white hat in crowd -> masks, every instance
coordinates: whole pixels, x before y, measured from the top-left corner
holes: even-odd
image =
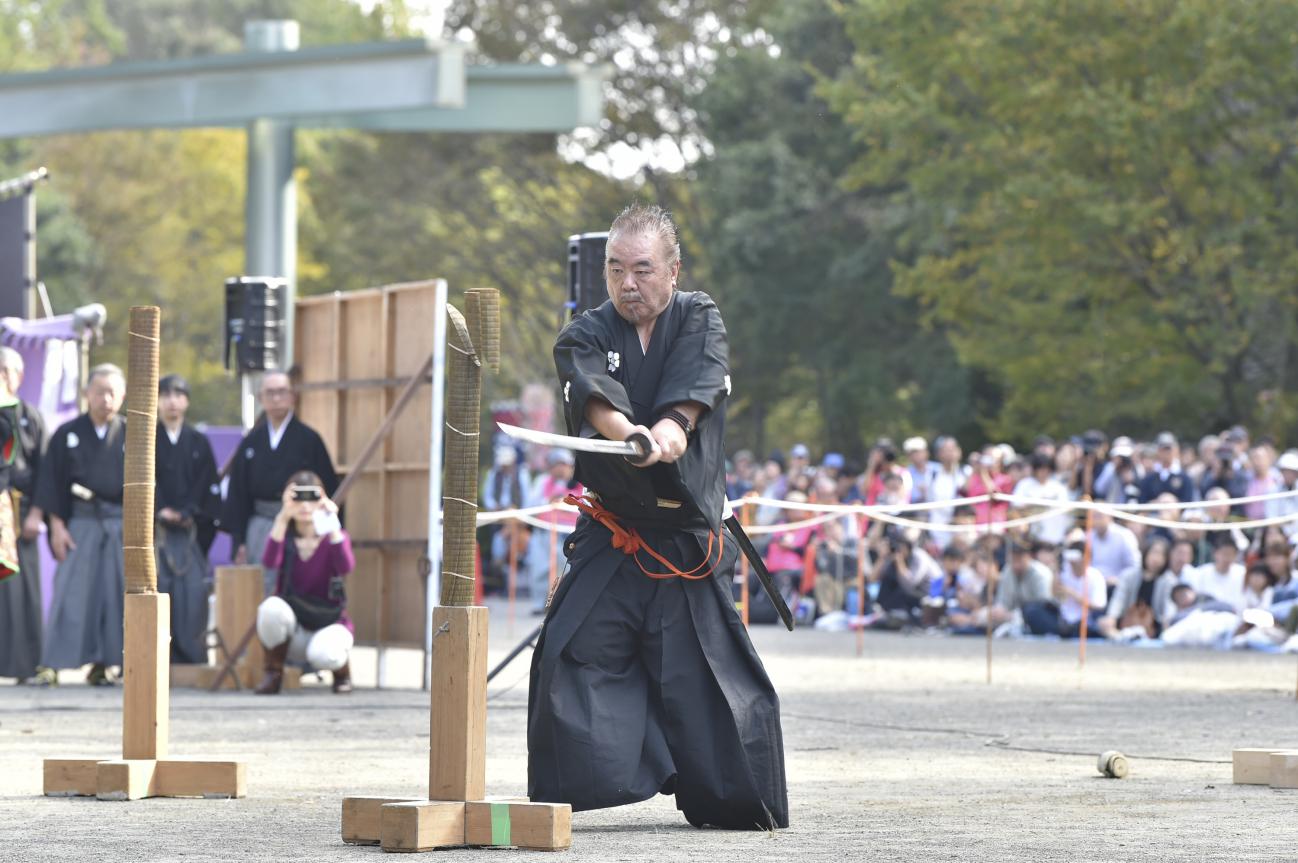
[[[903,452],[908,453],[927,450],[928,446],[926,440],[922,437],[916,435],[905,440],[903,444]]]
[[[1281,470],[1286,470],[1298,472],[1298,450],[1288,450],[1281,455],[1277,462],[1277,467]]]

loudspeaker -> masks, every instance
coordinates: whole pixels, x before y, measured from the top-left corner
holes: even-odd
[[[282,356],[286,323],[287,279],[271,277],[238,277],[225,280],[225,293],[226,335],[225,340],[225,368],[231,369],[231,354],[233,350],[237,370],[241,372],[256,372],[282,368],[286,358]]]
[[[587,310],[601,305],[608,297],[604,277],[605,254],[608,232],[593,232],[573,235],[568,238],[568,297],[565,304],[570,318]]]

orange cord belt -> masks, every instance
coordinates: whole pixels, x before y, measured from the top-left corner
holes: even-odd
[[[606,527],[612,533],[612,546],[633,557],[643,573],[651,578],[664,579],[679,577],[692,580],[700,580],[711,576],[724,551],[724,536],[709,532],[709,540],[704,560],[691,570],[682,571],[648,545],[635,528],[622,525],[616,516],[595,500],[570,494],[564,498],[564,502],[577,508]],[[645,568],[638,555],[641,549],[667,568],[668,572],[652,572]],[[717,550],[717,562],[709,564],[715,543]]]

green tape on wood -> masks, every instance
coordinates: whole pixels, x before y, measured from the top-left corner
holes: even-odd
[[[511,846],[511,832],[510,807],[508,803],[490,803],[492,832],[491,845],[496,846]]]

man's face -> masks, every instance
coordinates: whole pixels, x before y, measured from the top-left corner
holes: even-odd
[[[929,455],[928,448],[912,449],[908,454],[911,462],[918,467],[922,467],[928,463]]]
[[[653,320],[666,308],[674,288],[679,269],[679,261],[669,267],[666,253],[659,239],[649,234],[620,235],[607,244],[605,274],[608,293],[619,315],[630,323],[637,324]]]
[[[941,461],[949,466],[959,462],[962,455],[959,445],[953,440],[946,440],[941,445],[938,451],[938,456]]]
[[[1160,445],[1157,450],[1157,456],[1158,460],[1164,467],[1169,468],[1174,464],[1178,456],[1178,448],[1171,445]]]
[[[1173,572],[1179,575],[1184,568],[1190,565],[1193,560],[1193,547],[1183,543],[1179,543],[1172,548],[1171,555],[1171,561],[1169,567]]]
[[[166,423],[172,423],[183,422],[186,414],[189,402],[188,396],[177,390],[168,390],[158,395],[158,407],[159,417]]]
[[[1216,567],[1219,572],[1226,572],[1235,561],[1237,556],[1237,550],[1229,545],[1222,545],[1213,550],[1213,557]]]
[[[113,419],[120,410],[125,394],[125,381],[118,375],[110,373],[96,375],[89,383],[86,391],[89,413],[95,425],[103,425]]]
[[[294,395],[288,375],[281,373],[267,374],[263,379],[260,392],[260,399],[262,407],[268,418],[276,424],[280,423],[294,407]]]
[[[1029,569],[1029,565],[1032,558],[1030,554],[1025,550],[1021,551],[1017,550],[1011,554],[1010,561],[1011,570],[1016,574],[1021,575]]]
[[[1111,522],[1111,516],[1104,512],[1096,511],[1093,516],[1093,527],[1096,533],[1102,536],[1106,534]]]

